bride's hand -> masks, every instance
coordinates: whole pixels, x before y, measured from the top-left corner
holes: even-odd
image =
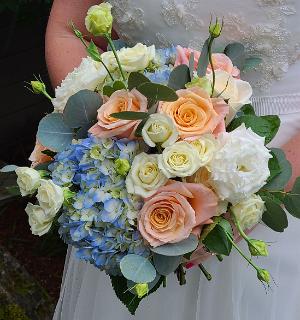
[[[87,56],[85,49],[79,39],[75,37],[69,25],[69,21],[73,21],[77,28],[85,35],[87,35],[86,39],[88,40],[92,37],[85,28],[84,22],[87,11],[90,6],[103,2],[98,0],[55,0],[50,15],[46,35],[46,60],[51,81],[53,86],[56,87],[74,67],[80,64],[82,57]],[[93,39],[99,48],[106,49],[106,42],[100,37]]]

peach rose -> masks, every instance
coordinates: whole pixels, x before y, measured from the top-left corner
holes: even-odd
[[[134,88],[132,91],[122,90],[115,91],[107,101],[98,110],[98,114],[97,118],[98,122],[91,128],[88,130],[91,134],[100,138],[108,138],[112,137],[127,138],[132,138],[134,132],[136,128],[140,122],[140,120],[122,120],[114,118],[110,116],[112,113],[116,113],[126,111],[147,112],[147,98]]]
[[[229,110],[229,106],[222,99],[210,98],[207,92],[197,86],[192,88],[179,90],[178,89],[177,94],[180,98],[173,102],[160,102],[158,109],[158,113],[165,113],[173,119],[175,123],[181,139],[193,140],[205,133],[212,133],[217,134],[225,131],[225,117]]]
[[[31,154],[29,158],[30,161],[32,162],[31,167],[34,167],[40,164],[53,160],[50,156],[44,154],[44,153],[41,152],[48,149],[49,148],[44,147],[37,139],[36,142],[34,149]]]
[[[146,199],[144,205],[139,214],[138,219],[138,227],[140,232],[143,237],[153,248],[167,243],[176,243],[188,238],[191,233],[200,234],[201,229],[204,224],[211,223],[211,218],[216,215],[218,199],[214,192],[203,185],[199,184],[170,181],[169,184],[158,189],[154,195]]]
[[[222,70],[227,72],[233,76],[234,77],[239,77],[240,73],[239,69],[237,67],[233,66],[231,59],[224,54],[222,53],[215,53],[213,54],[212,55],[213,65],[216,71],[217,70]],[[176,57],[175,66],[177,66],[183,64],[189,65],[189,61],[191,53],[194,52],[194,58],[195,64],[194,62],[195,70],[196,70],[200,56],[201,53],[199,51],[191,49],[192,48],[184,48],[180,46],[177,46],[177,53]],[[209,74],[211,71],[211,67],[209,64],[207,71]]]

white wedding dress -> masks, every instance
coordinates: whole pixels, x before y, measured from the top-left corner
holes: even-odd
[[[92,266],[74,258],[74,250],[69,250],[66,263],[60,299],[53,320],[127,320],[131,319],[144,320],[217,320],[299,320],[300,314],[300,221],[290,217],[290,227],[282,234],[276,233],[259,224],[251,236],[271,243],[270,257],[258,259],[257,263],[270,271],[275,283],[270,290],[266,291],[257,279],[255,273],[238,254],[234,253],[221,263],[213,257],[204,264],[214,277],[210,283],[205,279],[197,268],[188,272],[187,285],[180,287],[172,274],[168,276],[168,288],[161,289],[142,302],[135,317],[131,316],[115,295],[111,287],[109,278]],[[116,28],[121,38],[133,43],[138,41],[163,47],[173,44],[188,45],[199,50],[206,36],[211,13],[224,18],[225,26],[221,42],[238,41],[243,43],[251,54],[262,57],[264,61],[258,71],[249,73],[245,76],[254,86],[255,93],[253,103],[258,114],[279,114],[282,121],[282,127],[272,145],[279,146],[289,140],[300,128],[300,0],[115,0],[111,0],[117,22]]]

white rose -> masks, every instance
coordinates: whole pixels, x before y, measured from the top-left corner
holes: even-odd
[[[18,167],[15,171],[17,175],[17,183],[20,189],[21,195],[24,196],[32,194],[36,191],[40,184],[41,179],[40,175],[38,171],[32,168],[26,167]]]
[[[218,147],[218,140],[211,134],[207,134],[202,136],[196,140],[192,141],[191,144],[197,151],[199,155],[200,160],[199,165],[202,167],[208,165],[209,163],[212,159]]]
[[[38,189],[37,198],[41,207],[45,210],[48,211],[53,211],[56,213],[58,212],[62,205],[64,200],[63,189],[59,186],[58,186],[51,180],[43,180],[42,178],[40,187]]]
[[[240,127],[229,133],[220,134],[218,138],[221,146],[210,163],[211,177],[211,183],[219,196],[222,200],[226,200],[234,204],[248,198],[253,194],[260,190],[265,183],[270,174],[268,166],[269,159],[272,157],[269,150],[264,145],[264,138],[254,133],[250,128],[248,130],[243,123]]]
[[[231,210],[235,216],[243,230],[247,229],[251,229],[253,227],[258,223],[261,221],[263,213],[265,210],[265,206],[264,202],[261,198],[260,196],[254,194],[250,197],[236,204],[231,207]]]
[[[159,155],[158,162],[159,167],[166,177],[170,178],[175,177],[188,177],[192,175],[199,169],[199,165],[200,161],[198,152],[192,145],[184,141],[180,141],[164,149],[163,154]]]
[[[142,136],[146,144],[151,147],[155,147],[156,143],[160,145],[164,148],[169,146],[173,144],[177,141],[178,137],[178,132],[175,125],[173,121],[169,116],[162,114],[154,113],[156,114],[151,114],[149,118],[145,124],[142,130]]]
[[[251,103],[250,99],[253,93],[252,87],[248,82],[232,77],[232,75],[222,70],[216,70],[216,76],[215,89],[216,95],[220,95],[221,98],[227,100],[230,108],[229,113],[226,117],[226,122],[227,124],[231,122],[235,115],[240,109],[243,105]],[[211,80],[213,75],[211,74],[207,76]]]
[[[132,194],[136,194],[141,196],[145,198],[150,196],[154,194],[159,187],[163,186],[167,182],[168,178],[162,173],[158,167],[158,155],[153,154],[139,153],[134,159],[132,164],[131,169],[126,179],[126,185],[128,193]]]
[[[153,45],[149,47],[138,42],[134,47],[130,48],[123,48],[118,51],[117,52],[121,65],[126,72],[131,72],[144,70],[155,57],[155,46]],[[112,71],[118,68],[118,64],[112,51],[108,51],[101,55],[103,61],[110,71]]]
[[[87,89],[93,91],[95,90],[97,86],[103,83],[107,75],[107,72],[101,63],[94,61],[92,58],[88,57],[87,58],[83,58],[81,64],[70,73],[66,77],[62,82],[60,86],[55,89],[55,98],[51,100],[54,107],[55,112],[63,112],[64,109],[69,97],[81,90]]]
[[[31,228],[32,234],[36,235],[41,236],[48,232],[50,230],[53,220],[55,216],[55,212],[53,211],[45,211],[42,207],[37,205],[33,205],[32,203],[28,203],[25,209],[26,213],[28,214],[29,220],[29,224]]]

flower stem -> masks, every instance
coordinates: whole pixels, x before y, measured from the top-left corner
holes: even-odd
[[[243,238],[245,241],[250,242],[250,239],[246,234],[241,227],[241,226],[238,220],[235,215],[232,211],[233,210],[229,210],[230,213],[233,219],[235,225],[239,233]]]
[[[212,276],[211,275],[203,265],[204,264],[199,264],[198,266],[208,281],[211,281],[212,280]]]
[[[222,262],[223,260],[223,256],[218,254],[216,256],[219,261]]]
[[[179,283],[181,286],[186,284],[186,282],[185,273],[182,265],[180,265],[177,270],[177,276]]]
[[[163,276],[163,287],[166,288],[167,286],[167,277],[165,276]]]
[[[215,70],[213,65],[212,56],[212,46],[214,39],[213,37],[210,37],[208,45],[208,48],[209,60],[212,72],[213,79],[212,86],[212,97],[214,93],[216,79]]]
[[[119,58],[117,53],[113,42],[109,34],[105,34],[105,36],[112,50],[115,57],[120,71],[124,82],[126,82],[126,78],[124,74],[124,72],[121,65]]]

